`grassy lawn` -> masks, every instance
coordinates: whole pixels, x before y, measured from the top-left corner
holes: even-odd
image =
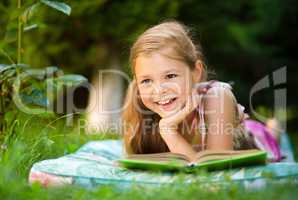
[[[22,116],[14,130],[8,130],[9,136],[4,137],[4,143],[1,147],[0,176],[0,195],[1,199],[67,199],[148,199],[232,199],[293,199],[294,195],[298,195],[297,183],[288,182],[284,184],[273,184],[263,189],[248,191],[232,183],[227,187],[220,187],[213,185],[203,186],[195,183],[180,187],[175,187],[170,185],[152,188],[143,187],[136,185],[129,189],[120,190],[112,186],[105,186],[89,189],[76,186],[71,186],[56,188],[50,188],[46,189],[37,184],[30,186],[27,182],[28,172],[33,163],[45,159],[58,157],[75,151],[83,144],[91,140],[99,140],[118,137],[112,134],[87,135],[80,133],[77,128],[69,128],[64,125],[64,119],[55,122],[49,119],[41,119],[34,117]]]

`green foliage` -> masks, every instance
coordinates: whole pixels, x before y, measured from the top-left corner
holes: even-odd
[[[8,130],[14,121],[18,112],[26,112],[32,114],[37,114],[46,118],[56,118],[54,107],[52,106],[59,96],[67,95],[63,93],[71,88],[75,88],[87,82],[87,79],[80,75],[63,75],[62,71],[55,67],[48,67],[43,70],[35,70],[26,65],[0,65],[0,90],[1,94],[0,99],[0,114],[4,116],[0,118],[0,131],[1,135]]]
[[[61,2],[44,0],[34,1],[26,1],[23,6],[21,0],[16,1],[12,1],[11,4],[7,3],[13,10],[10,14],[9,20],[5,23],[6,27],[6,32],[3,41],[1,41],[0,46],[1,52],[7,57],[11,64],[0,64],[0,135],[3,140],[4,133],[9,132],[8,136],[14,132],[16,117],[19,112],[25,112],[33,114],[39,114],[40,117],[49,118],[55,118],[56,116],[53,111],[52,106],[59,96],[64,95],[63,91],[69,88],[74,88],[87,81],[83,76],[77,75],[63,75],[63,72],[56,67],[47,67],[43,70],[31,69],[28,65],[20,64],[23,49],[22,44],[22,35],[23,31],[28,31],[38,26],[35,24],[27,26],[32,19],[34,15],[36,15],[42,5],[45,5],[70,16],[71,9],[69,5]],[[5,49],[6,45],[14,41],[17,39],[17,64]],[[1,4],[0,8],[6,11],[10,11]],[[9,16],[9,12],[5,12],[5,16]]]
[[[49,79],[48,78],[46,82],[51,86],[49,87],[54,87],[59,91],[60,91],[65,87],[73,87],[84,83],[88,80],[86,78],[80,75],[71,74],[67,74],[67,75],[60,76]]]
[[[40,9],[41,5],[45,5],[49,7],[59,11],[69,16],[71,12],[71,7],[65,3],[56,1],[42,0],[35,1],[31,0],[25,1],[23,6],[22,4],[22,0],[16,0],[6,4],[6,6],[1,4],[0,9],[4,11],[3,13],[4,17],[4,28],[1,32],[0,36],[4,35],[3,41],[0,42],[0,49],[2,53],[12,64],[16,63],[10,54],[12,50],[10,44],[17,40],[17,63],[21,63],[24,50],[22,47],[23,33],[38,27],[39,26],[35,23],[30,24],[34,15],[36,15]]]
[[[55,1],[44,0],[40,0],[40,2],[59,11],[65,14],[70,15],[71,11],[71,7],[68,5],[64,3]]]
[[[40,28],[38,31],[33,29],[30,35],[24,35],[24,44],[27,46],[25,50],[24,61],[32,66],[37,67],[48,65],[58,62],[64,70],[82,74],[88,76],[93,74],[93,69],[100,68],[109,68],[111,64],[114,60],[118,60],[121,66],[127,62],[127,50],[129,46],[136,37],[140,33],[150,26],[168,18],[176,18],[180,2],[176,0],[172,1],[157,0],[149,1],[112,1],[95,0],[91,1],[66,1],[73,9],[69,18],[62,17],[56,12],[42,10],[39,15],[34,18],[39,22],[46,22],[48,28]],[[38,59],[32,59],[32,55],[38,57]],[[48,45],[44,46],[46,39]],[[36,40],[37,36],[40,40]],[[160,17],[161,14],[165,16]]]

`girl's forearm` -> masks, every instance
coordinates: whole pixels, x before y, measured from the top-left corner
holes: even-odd
[[[170,151],[170,152],[183,154],[190,158],[192,161],[195,157],[196,153],[190,144],[175,130],[171,130],[170,132],[168,131],[163,133],[162,131],[161,134],[161,135],[163,139],[166,143]]]

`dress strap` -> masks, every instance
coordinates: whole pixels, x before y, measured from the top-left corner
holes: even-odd
[[[201,149],[204,150],[205,150],[205,142],[207,133],[206,126],[204,119],[204,110],[203,105],[202,103],[200,107],[199,105],[199,120],[200,120],[199,124],[199,128],[201,135],[201,140],[202,144]],[[200,99],[200,102],[202,102],[202,96]]]

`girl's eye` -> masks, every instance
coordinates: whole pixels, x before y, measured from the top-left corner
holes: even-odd
[[[174,78],[178,76],[177,74],[169,74],[165,76],[170,79]]]
[[[141,84],[146,84],[150,83],[151,80],[149,79],[145,79],[141,81]]]

